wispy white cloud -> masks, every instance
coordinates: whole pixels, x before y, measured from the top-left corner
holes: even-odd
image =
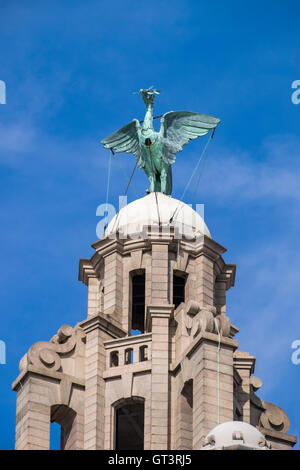
[[[235,203],[248,201],[249,202],[267,198],[300,200],[299,182],[300,178],[300,141],[295,135],[278,135],[266,138],[256,151],[251,152],[243,150],[217,149],[209,156],[205,172],[201,181],[202,193],[209,197],[218,197],[219,201]]]
[[[7,164],[9,167],[12,162],[8,158],[13,155],[15,156],[21,153],[25,153],[30,150],[31,150],[36,136],[36,130],[34,126],[27,122],[16,122],[14,123],[0,124],[0,161]],[[14,159],[14,165],[15,163],[15,157]]]
[[[272,241],[268,243],[264,240],[260,240],[260,246],[242,255],[236,260],[238,270],[237,283],[233,295],[228,313],[234,323],[241,328],[237,338],[240,342],[241,348],[249,351],[257,357],[257,370],[264,380],[263,393],[267,393],[275,389],[283,378],[290,363],[292,341],[300,336],[298,306],[300,302],[300,293],[299,289],[300,281],[300,242],[296,239],[293,245],[289,244],[288,234],[285,239],[277,242]],[[274,367],[276,367],[276,373],[274,376]],[[295,368],[295,373],[299,372]]]

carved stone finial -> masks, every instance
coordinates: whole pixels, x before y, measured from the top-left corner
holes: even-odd
[[[268,430],[275,430],[284,433],[288,431],[290,426],[290,422],[288,416],[283,409],[276,405],[262,400],[262,404],[265,410],[261,413],[260,418],[259,424],[264,428]]]
[[[216,333],[220,332],[221,336],[228,337],[232,337],[232,326],[229,318],[225,314],[221,314],[216,316],[216,309],[214,306],[201,304],[193,300],[188,302],[186,309],[185,323],[187,330],[189,330],[191,336],[194,338],[202,331]],[[217,328],[215,322],[215,318],[217,322]]]
[[[58,371],[61,367],[61,356],[70,352],[75,349],[76,345],[85,335],[82,329],[77,326],[73,328],[67,325],[63,325],[49,342],[37,342],[30,348],[26,356],[20,361],[20,369],[21,371],[29,364],[39,367]]]

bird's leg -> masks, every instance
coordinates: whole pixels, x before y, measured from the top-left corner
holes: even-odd
[[[152,176],[148,176],[148,177],[150,184],[150,188],[146,190],[147,195],[148,194],[152,192],[155,192],[155,180]]]
[[[161,182],[161,192],[167,195],[170,195],[172,190],[171,173],[171,169],[170,165],[166,165],[163,161],[162,164],[162,166],[160,178]]]
[[[150,186],[150,192],[155,192],[155,179],[154,175],[150,175],[152,176],[149,176]]]
[[[148,162],[147,162],[144,168],[144,170],[148,178],[150,184],[150,188],[146,190],[146,193],[149,194],[150,192],[154,192],[155,188],[155,178],[152,171],[151,167]]]

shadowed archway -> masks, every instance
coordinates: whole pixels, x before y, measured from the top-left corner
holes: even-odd
[[[115,407],[115,450],[144,450],[144,399],[136,397],[124,400]]]

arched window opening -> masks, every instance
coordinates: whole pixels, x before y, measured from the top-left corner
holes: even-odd
[[[110,367],[118,367],[119,365],[119,355],[118,351],[114,351],[110,353]]]
[[[116,409],[115,434],[115,450],[144,450],[144,403],[134,401],[126,403]]]
[[[193,382],[194,381],[190,380],[185,383],[181,393],[179,404],[180,408],[180,427],[179,436],[178,449],[183,450],[191,450],[193,447]]]
[[[185,289],[186,277],[177,273],[173,273],[173,304],[175,305],[175,309],[178,307],[181,302],[185,302]]]
[[[131,348],[129,348],[125,350],[125,365],[132,364],[133,362],[133,349]]]
[[[135,330],[134,334],[144,333],[145,299],[145,273],[140,274],[136,274],[132,276],[132,319],[131,330]]]
[[[140,356],[139,358],[140,362],[147,361],[148,359],[148,347],[146,344],[145,346],[141,346],[139,352],[140,353],[139,356]]]
[[[77,432],[73,426],[76,416],[76,412],[68,406],[64,405],[53,405],[51,408],[51,416],[50,439],[50,450],[72,450],[74,442],[74,432]]]

